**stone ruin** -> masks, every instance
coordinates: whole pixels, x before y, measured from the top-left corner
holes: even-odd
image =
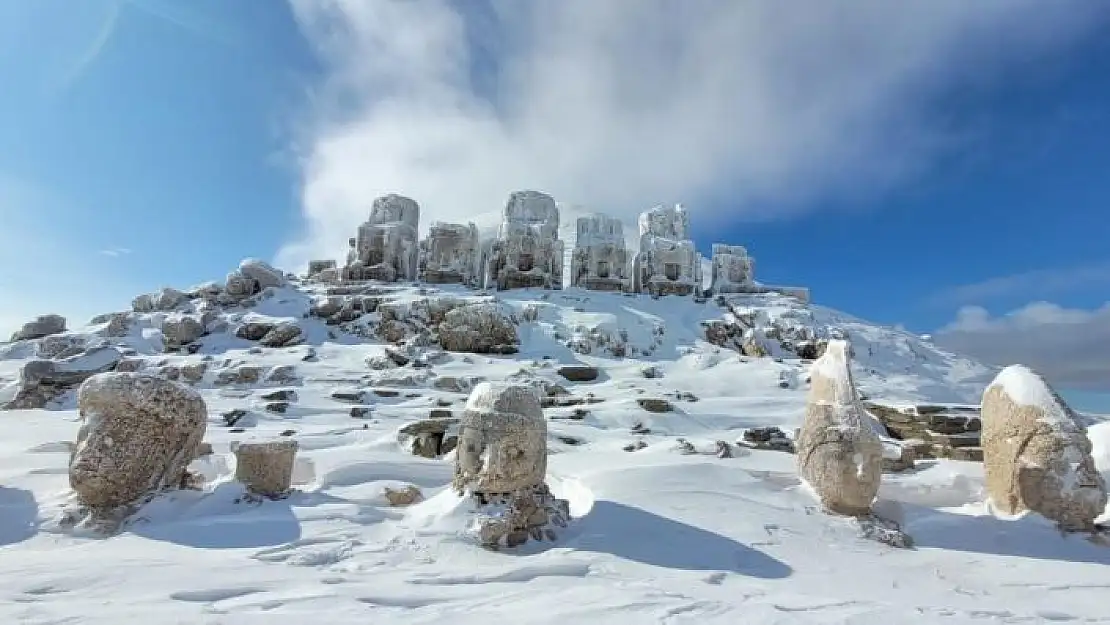
[[[559,211],[553,197],[537,191],[518,191],[511,194],[504,210],[503,217],[496,239],[492,241],[486,253],[486,264],[485,281],[487,287],[494,286],[499,290],[522,288],[561,289],[563,279],[564,245],[559,238]]]
[[[717,243],[712,245],[712,289],[715,294],[742,293],[749,292],[753,285],[754,271],[754,259],[749,256],[745,247]]]
[[[604,215],[596,215],[578,218],[575,246],[571,261],[571,285],[591,290],[622,291],[628,288],[629,254],[625,242],[622,223],[618,220]]]
[[[681,204],[670,207],[658,206],[641,214],[639,220],[640,246],[634,261],[633,274],[633,291],[646,292],[656,295],[689,295],[701,286],[701,261],[693,241],[689,239],[689,216]]]
[[[479,286],[481,274],[480,266],[481,254],[481,246],[478,231],[474,223],[460,224],[432,222],[428,237],[421,242],[420,278],[422,282],[433,284],[462,284],[474,287]]]
[[[565,527],[569,519],[569,503],[553,496],[545,483],[547,459],[547,424],[536,390],[524,384],[482,382],[475,387],[466,404],[460,425],[453,488],[459,495],[470,498],[476,514],[472,528],[482,545],[491,548],[519,546],[529,540],[556,540],[555,527]]]
[[[374,199],[369,220],[359,226],[357,236],[349,241],[350,248],[347,263],[343,270],[343,278],[347,280],[377,280],[386,282],[416,281],[419,259],[418,235],[420,210],[416,201],[400,195],[392,194]]]

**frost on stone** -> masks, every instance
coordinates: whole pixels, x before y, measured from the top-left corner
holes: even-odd
[[[307,276],[311,278],[319,278],[320,274],[337,270],[338,266],[336,260],[313,260],[309,262],[307,273]]]
[[[47,404],[95,375],[113,370],[123,358],[120,351],[111,347],[100,347],[60,360],[32,360],[24,364],[20,371],[19,390],[13,399],[2,407],[5,409],[29,409],[44,408]]]
[[[1030,510],[1056,522],[1062,529],[1075,531],[1090,530],[1107,505],[1107,491],[1104,479],[1096,468],[1091,454],[1092,446],[1082,420],[1047,383],[1039,374],[1020,364],[1004,368],[987,388],[983,396],[981,411],[981,441],[986,485],[992,504],[1004,513],[1013,515]]]
[[[457,283],[472,286],[478,286],[481,273],[480,267],[481,245],[477,229],[474,223],[460,224],[432,222],[428,236],[421,244],[420,276],[422,281],[431,284],[448,284]]]
[[[260,283],[255,279],[250,277],[238,270],[231,272],[226,276],[224,290],[226,296],[233,301],[240,301],[248,298],[258,293],[261,289]]]
[[[343,271],[343,278],[350,280],[413,281],[417,279],[419,260],[419,248],[418,235],[420,212],[419,206],[415,200],[394,193],[374,199],[369,220],[359,226],[356,237],[350,240],[351,246],[347,265]]]
[[[754,260],[749,256],[746,247],[721,244],[712,244],[712,292],[719,294],[748,292],[753,285],[754,275]]]
[[[627,288],[630,266],[630,256],[626,246],[622,223],[617,219],[602,214],[578,218],[574,252],[571,259],[571,284],[577,287],[595,290],[621,291]]]
[[[867,516],[880,485],[882,471],[883,447],[880,439],[873,430],[857,396],[850,367],[849,348],[846,340],[829,341],[825,354],[814,363],[811,370],[811,384],[803,422],[796,440],[799,474],[814,490],[827,510],[834,513],[855,516]]]
[[[132,308],[134,312],[142,313],[155,312],[165,312],[172,311],[182,304],[188,301],[188,296],[184,293],[176,289],[166,287],[155,293],[142,294],[136,297],[132,302]]]
[[[91,377],[82,384],[78,392],[78,407],[83,420],[69,467],[69,480],[81,503],[92,509],[104,511],[136,503],[145,496],[163,489],[179,487],[185,481],[187,465],[195,456],[206,429],[207,412],[205,404],[199,393],[191,388],[151,375],[132,373],[104,373]]]
[[[500,290],[523,288],[561,289],[563,279],[564,243],[559,238],[559,211],[553,197],[537,191],[513,191],[506,204],[496,238],[485,252],[486,260],[485,274],[487,286],[495,286]]]
[[[670,207],[658,206],[641,214],[639,218],[640,245],[633,264],[633,289],[638,292],[647,292],[658,295],[674,294],[688,295],[701,285],[701,260],[693,241],[689,239],[689,216],[681,204]]]
[[[295,440],[284,439],[273,441],[240,443],[233,448],[236,460],[235,478],[251,493],[270,498],[279,498],[288,493],[291,487],[298,445]]]
[[[48,314],[39,316],[23,325],[20,330],[16,331],[11,337],[12,342],[23,340],[36,339],[62,333],[66,331],[66,321],[65,317],[55,314]]]
[[[506,312],[499,305],[488,303],[466,305],[452,309],[444,315],[443,321],[438,325],[438,335],[440,344],[446,351],[477,353],[511,354],[516,352],[520,341],[514,324]]]
[[[241,261],[238,268],[238,272],[244,276],[255,281],[258,285],[260,289],[280,287],[286,285],[286,280],[282,272],[261,260],[253,258],[248,258]]]
[[[204,325],[193,316],[185,316],[167,317],[162,323],[161,328],[165,349],[170,350],[176,350],[201,338],[205,331]]]
[[[488,547],[514,547],[529,540],[555,540],[555,527],[565,526],[569,518],[567,501],[554,498],[545,484],[547,425],[537,395],[531,387],[521,384],[484,382],[477,385],[468,399],[460,425],[453,487],[459,494],[470,498],[476,510],[472,529],[481,544]]]

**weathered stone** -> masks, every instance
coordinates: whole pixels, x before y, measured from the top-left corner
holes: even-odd
[[[457,352],[511,354],[517,352],[519,341],[515,326],[507,315],[495,304],[470,304],[452,310],[446,314],[443,322],[439,327],[439,342],[445,350]]]
[[[623,224],[617,219],[603,215],[595,215],[578,218],[575,246],[571,259],[571,284],[577,287],[594,290],[613,291],[624,291],[629,285],[629,272],[631,268],[631,255],[627,248],[623,231]]]
[[[291,403],[285,401],[269,402],[265,406],[265,410],[272,413],[281,414],[286,413]]]
[[[350,409],[350,417],[357,419],[366,419],[371,417],[372,411],[370,407],[361,406],[357,406]]]
[[[237,270],[229,273],[226,277],[224,290],[227,296],[234,302],[241,301],[251,297],[261,291],[261,287],[259,283],[256,279],[249,277]]]
[[[282,384],[288,384],[297,380],[297,373],[296,366],[292,365],[279,365],[272,368],[265,376],[265,381],[269,383]]]
[[[14,398],[7,404],[2,407],[5,409],[37,409],[42,408],[66,391],[76,387],[88,379],[98,374],[113,371],[122,359],[120,351],[111,347],[99,347],[79,355],[59,361],[33,360],[26,363],[20,371],[20,389]]]
[[[307,273],[308,277],[317,277],[324,272],[337,269],[337,262],[334,260],[314,260],[309,262]]]
[[[282,272],[259,259],[248,258],[241,261],[238,268],[238,272],[247,278],[255,281],[260,289],[283,287],[287,282]]]
[[[260,379],[263,371],[262,367],[250,365],[242,365],[236,368],[223,370],[218,373],[215,381],[216,385],[245,384],[256,384]]]
[[[272,323],[252,321],[240,325],[235,331],[235,336],[242,339],[254,341],[260,340],[273,330],[276,325]]]
[[[244,485],[249,492],[271,498],[279,498],[288,493],[291,487],[293,470],[298,446],[297,441],[288,439],[264,442],[248,442],[238,444],[234,450],[236,460],[235,479]]]
[[[573,382],[587,382],[596,380],[599,376],[600,372],[596,367],[586,366],[563,366],[558,369],[557,373],[563,378]]]
[[[288,347],[300,343],[303,339],[303,331],[296,323],[286,322],[278,325],[271,330],[259,341],[260,345],[267,347],[276,348]]]
[[[537,191],[517,191],[511,193],[505,207],[497,239],[489,246],[486,272],[490,285],[502,290],[521,288],[561,289],[563,280],[564,244],[559,238],[559,211],[553,197]]]
[[[986,485],[992,504],[1006,514],[1017,514],[1028,509],[1056,522],[1064,530],[1078,531],[1094,529],[1094,519],[1102,514],[1107,504],[1107,487],[1091,456],[1092,447],[1082,420],[1038,374],[1023,366],[1016,365],[1005,368],[986,389],[982,403],[982,444]]]
[[[409,485],[401,489],[396,490],[388,487],[385,488],[383,493],[390,506],[397,507],[409,506],[424,500],[424,498],[419,488],[413,485]]]
[[[191,316],[182,316],[178,317],[169,317],[162,322],[161,328],[165,349],[175,350],[195,341],[203,336],[205,329],[199,320]]]
[[[113,508],[134,503],[148,493],[180,486],[186,478],[186,466],[195,456],[205,432],[207,412],[203,399],[195,390],[151,375],[128,373],[102,373],[85,380],[78,392],[78,406],[84,422],[78,434],[77,446],[71,459],[69,471],[70,484],[83,504],[95,509]]]
[[[657,398],[641,398],[636,401],[640,407],[646,411],[654,413],[665,413],[675,411],[673,406],[668,400]]]
[[[745,429],[742,438],[744,444],[755,449],[791,453],[795,453],[795,443],[778,426],[768,426]]]
[[[881,442],[867,422],[854,387],[850,366],[848,344],[842,340],[831,341],[825,354],[812,367],[811,384],[804,420],[797,439],[797,454],[800,476],[814,489],[827,511],[856,517],[868,515],[881,481],[883,451]]]
[[[282,389],[263,393],[259,398],[266,401],[294,401],[297,399],[297,395],[295,391],[291,389]]]
[[[364,391],[355,391],[335,391],[331,394],[331,398],[340,401],[356,403],[363,403]]]
[[[546,448],[547,426],[538,398],[529,386],[514,384],[497,384],[483,382],[476,387],[467,402],[460,427],[455,474],[454,487],[459,492],[507,493],[543,484],[546,470]]]
[[[639,250],[633,262],[633,289],[637,292],[648,292],[654,295],[690,295],[701,283],[701,262],[695,246],[689,235],[689,216],[680,204],[671,208],[658,206],[641,214],[638,222],[640,237]]]
[[[36,352],[37,357],[45,359],[60,359],[75,356],[85,351],[87,342],[84,337],[77,335],[52,334],[41,338],[38,342]]]
[[[477,227],[473,223],[461,224],[451,224],[440,222],[433,222],[430,227],[428,236],[421,244],[422,257],[420,274],[422,281],[431,284],[451,284],[456,283],[478,287],[481,274],[480,264],[481,250]]]
[[[720,294],[729,293],[742,293],[750,291],[753,285],[754,273],[754,261],[744,247],[715,243],[712,247],[712,268],[711,287],[714,293]]]
[[[21,329],[15,332],[11,337],[11,341],[16,341],[42,338],[50,335],[59,334],[66,331],[66,321],[65,317],[55,314],[47,314],[35,318],[35,319],[24,324]]]
[[[400,280],[412,281],[416,279],[419,262],[419,250],[418,237],[420,210],[416,200],[395,194],[390,194],[374,199],[369,220],[359,226],[357,236],[349,241],[351,249],[348,254],[347,263],[342,272],[346,280],[379,280],[389,282]]]
[[[884,452],[882,466],[884,472],[903,472],[914,468],[916,456],[913,445],[905,445],[889,441],[884,441]]]
[[[466,377],[442,376],[434,379],[432,383],[433,388],[443,391],[458,393],[469,393],[475,384],[481,381],[481,379]]]

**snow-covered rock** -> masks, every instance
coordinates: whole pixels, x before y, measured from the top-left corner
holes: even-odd
[[[438,328],[439,343],[445,350],[457,352],[508,354],[515,353],[519,344],[519,338],[515,326],[504,310],[495,304],[480,303],[465,305],[451,310],[444,315],[443,321]]]
[[[171,350],[179,349],[188,344],[193,342],[202,337],[205,331],[204,325],[195,317],[187,315],[168,317],[163,321],[161,328],[166,349]]]
[[[78,405],[83,421],[69,468],[70,484],[84,505],[96,510],[104,511],[138,502],[143,496],[163,489],[179,487],[185,481],[187,464],[194,458],[206,430],[207,410],[201,395],[190,388],[155,376],[135,373],[102,373],[85,380],[78,392]]]
[[[719,294],[745,292],[752,287],[754,278],[754,260],[749,255],[746,247],[721,244],[712,244],[712,277],[711,288],[715,294]]]
[[[419,243],[418,238],[420,211],[418,203],[413,199],[395,194],[375,198],[368,221],[359,226],[357,236],[351,240],[352,245],[347,264],[343,271],[344,277],[351,280],[413,281],[417,278],[419,263]]]
[[[65,317],[55,314],[48,314],[39,316],[23,325],[21,329],[15,332],[11,337],[11,341],[17,341],[35,339],[41,338],[65,332],[66,328],[66,321]]]
[[[19,392],[2,408],[7,410],[44,408],[47,404],[95,375],[113,370],[122,358],[121,352],[115,348],[104,346],[60,360],[31,360],[22,366],[19,377]]]
[[[1037,373],[1022,365],[1013,365],[1003,370],[985,391],[982,403],[982,442],[986,483],[992,504],[1004,513],[1012,515],[1028,510],[1038,513],[1068,530],[1090,530],[1107,505],[1107,484],[1096,468],[1092,456],[1092,447],[1082,420]]]
[[[253,258],[246,258],[241,261],[238,267],[238,272],[250,279],[254,280],[260,289],[283,287],[287,282],[282,272],[261,260]]]
[[[824,355],[815,362],[811,370],[811,384],[803,422],[796,442],[799,473],[818,495],[824,507],[831,512],[853,516],[863,516],[870,513],[871,505],[879,489],[882,473],[883,449],[881,441],[868,422],[856,392],[850,367],[848,343],[842,340],[830,341]]]
[[[657,206],[641,214],[639,218],[639,249],[635,257],[633,267],[633,291],[646,292],[658,295],[678,294],[687,296],[702,285],[701,260],[693,241],[689,237],[689,215],[681,205],[671,207]]]

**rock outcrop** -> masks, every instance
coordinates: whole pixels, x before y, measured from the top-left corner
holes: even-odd
[[[568,502],[553,497],[545,484],[547,425],[536,392],[527,385],[483,382],[476,387],[467,402],[461,422],[453,487],[460,495],[469,496],[476,506],[475,531],[481,544],[488,547],[512,547],[526,542],[530,537],[536,540],[554,539],[553,525],[565,526],[569,516]]]
[[[258,259],[252,258],[248,258],[241,261],[238,268],[238,272],[247,278],[253,280],[257,285],[259,289],[283,287],[287,282],[284,275],[281,271]]]
[[[73,389],[97,374],[113,371],[123,358],[120,351],[111,347],[101,347],[61,360],[33,360],[26,363],[20,371],[20,389],[16,395],[3,409],[35,409],[42,408],[65,392]]]
[[[191,388],[155,376],[132,373],[104,373],[91,377],[82,384],[78,392],[78,407],[83,419],[69,469],[70,484],[83,504],[95,510],[107,510],[136,503],[146,495],[167,488],[176,488],[185,483],[187,465],[196,455],[206,429],[207,409],[199,393]]]
[[[848,343],[843,340],[829,341],[825,354],[814,363],[811,372],[811,385],[803,423],[796,441],[799,474],[816,493],[827,510],[834,513],[852,516],[867,516],[879,488],[882,472],[883,450],[881,441],[868,422],[856,393],[850,368]]]
[[[511,354],[518,350],[519,340],[515,326],[512,321],[496,304],[467,304],[447,312],[438,328],[439,341],[443,349],[455,352]]]
[[[198,320],[191,316],[182,316],[178,317],[170,317],[163,321],[161,328],[165,349],[170,350],[177,350],[202,337],[205,331],[204,325]]]
[[[35,318],[35,319],[24,324],[21,329],[15,332],[11,337],[12,342],[23,340],[36,339],[62,333],[66,331],[66,321],[65,317],[55,314],[47,314]]]
[[[1003,370],[984,392],[982,403],[982,442],[986,485],[992,504],[1003,513],[1014,515],[1029,509],[1055,522],[1065,531],[1093,530],[1094,519],[1102,514],[1107,504],[1106,485],[1091,456],[1092,446],[1082,421],[1041,376],[1024,366],[1014,365]]]

